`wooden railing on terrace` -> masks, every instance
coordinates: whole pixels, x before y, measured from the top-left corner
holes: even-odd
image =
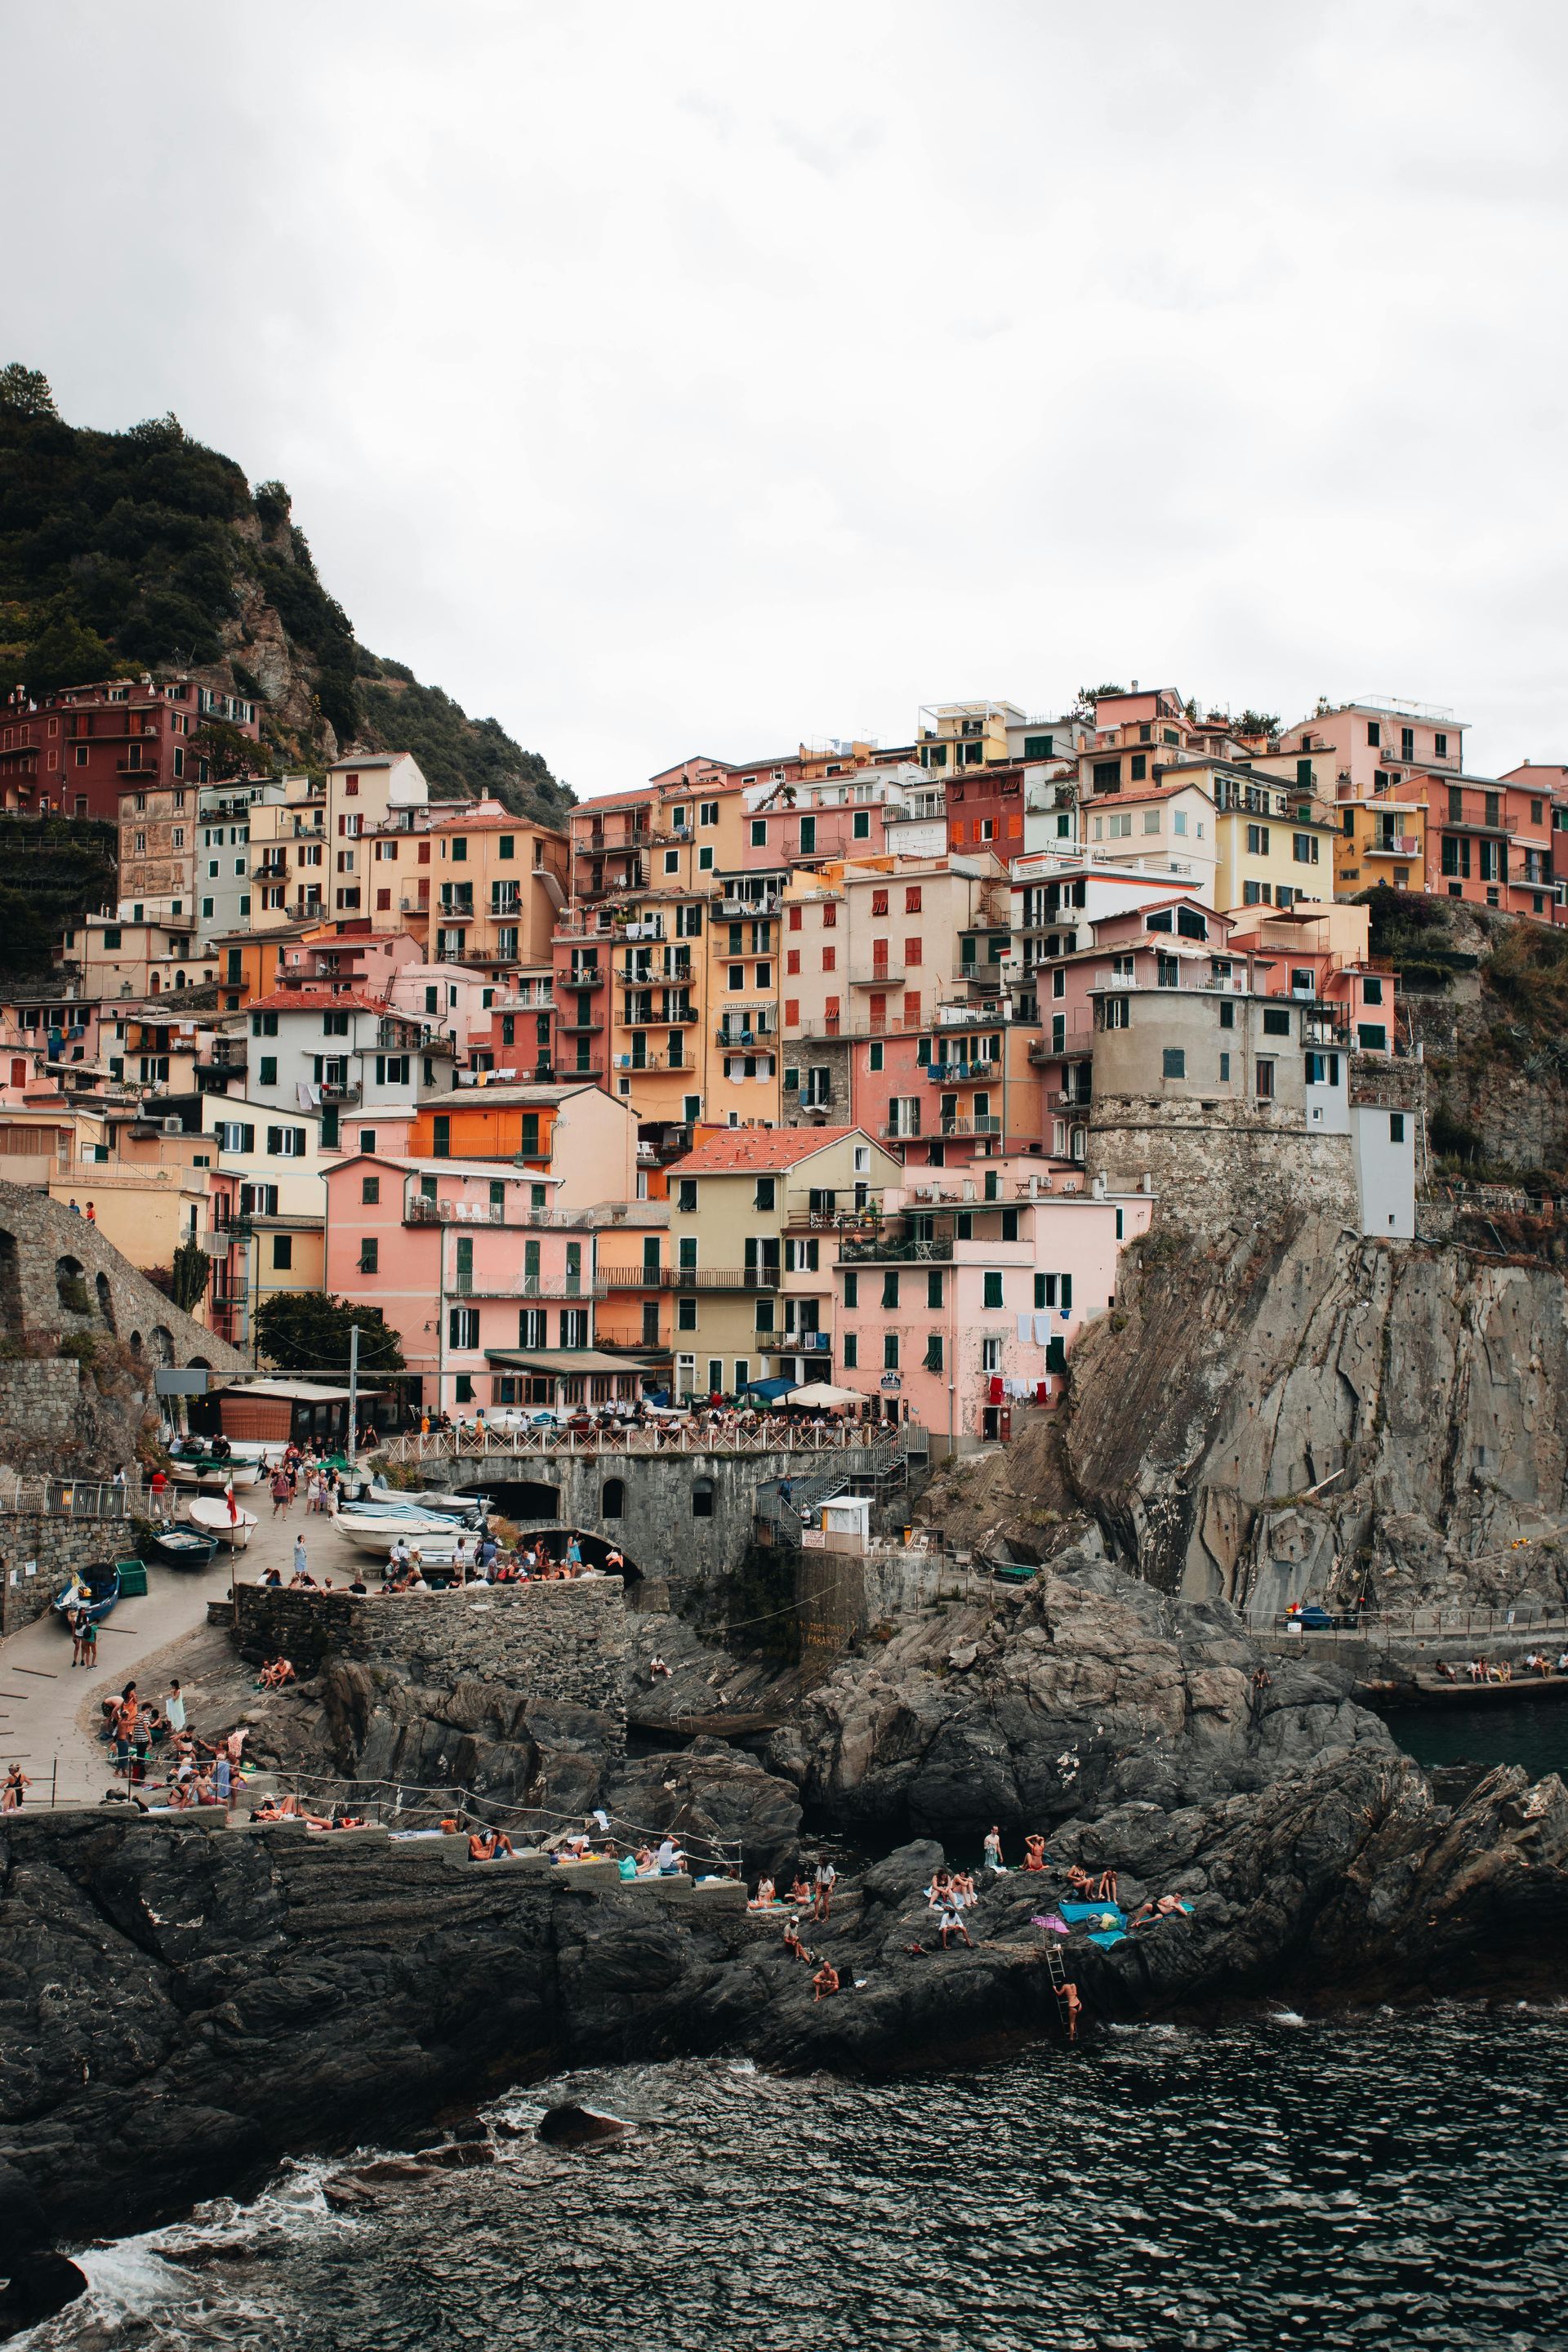
[[[577,1433],[557,1428],[533,1427],[513,1431],[477,1425],[395,1436],[378,1449],[390,1463],[412,1463],[437,1459],[478,1459],[512,1455],[582,1456],[612,1454],[650,1456],[667,1454],[842,1454],[847,1452],[872,1454],[890,1449],[891,1434],[885,1427],[854,1425],[816,1428],[771,1419],[747,1430],[722,1433],[677,1425]]]

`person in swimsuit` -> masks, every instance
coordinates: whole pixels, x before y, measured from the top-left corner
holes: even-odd
[[[826,1922],[830,1916],[832,1896],[837,1874],[835,1866],[827,1857],[824,1856],[818,1860],[814,1875],[815,1897],[815,1916],[818,1921]]]
[[[489,1827],[471,1833],[468,1839],[468,1854],[471,1861],[485,1862],[495,1859],[499,1853],[514,1854],[515,1849],[508,1835]]]
[[[0,1810],[7,1812],[20,1810],[24,1802],[26,1788],[32,1786],[31,1777],[25,1774],[19,1763],[13,1763],[6,1776],[0,1797]]]
[[[1046,1865],[1043,1836],[1038,1833],[1030,1833],[1026,1838],[1026,1850],[1023,1866],[1026,1873],[1039,1873],[1045,1871]]]
[[[1058,1992],[1069,2042],[1075,2042],[1082,2004],[1076,1983],[1069,1980],[1063,1984]]]
[[[1001,1834],[998,1826],[994,1826],[987,1833],[984,1842],[984,1867],[995,1873],[1002,1873],[1005,1866],[1003,1860]]]
[[[830,1962],[825,1962],[813,1977],[814,1993],[814,2003],[838,1991],[841,1986],[838,1973]]]

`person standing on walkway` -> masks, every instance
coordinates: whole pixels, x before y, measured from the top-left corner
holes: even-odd
[[[181,1685],[177,1678],[172,1678],[163,1710],[172,1739],[177,1739],[187,1729],[186,1704]]]
[[[280,1467],[273,1475],[271,1482],[271,1491],[273,1502],[273,1516],[278,1517],[281,1513],[286,1517],[292,1499],[292,1488],[287,1473]]]
[[[89,1617],[84,1624],[82,1637],[82,1663],[85,1667],[95,1668],[98,1662],[98,1626],[96,1621]]]
[[[147,1482],[148,1493],[154,1515],[161,1522],[166,1520],[168,1514],[167,1501],[170,1481],[161,1467],[156,1467]]]
[[[296,1577],[302,1577],[308,1574],[308,1557],[305,1540],[302,1534],[297,1538],[293,1551],[293,1567]]]

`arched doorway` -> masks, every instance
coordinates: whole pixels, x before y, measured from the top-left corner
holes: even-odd
[[[531,1480],[484,1482],[483,1490],[490,1496],[496,1514],[523,1525],[543,1521],[554,1523],[559,1522],[562,1496],[556,1487],[542,1481]]]

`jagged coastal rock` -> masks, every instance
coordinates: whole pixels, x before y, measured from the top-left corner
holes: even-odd
[[[799,1808],[892,1849],[842,1884],[830,1923],[803,1932],[840,1973],[841,1992],[815,2001],[811,1969],[784,1950],[780,1914],[750,1913],[738,1885],[618,1881],[613,1864],[469,1864],[462,1839],[391,1841],[379,1830],[321,1837],[296,1824],[230,1830],[108,1808],[72,1815],[7,1816],[0,1843],[0,2216],[17,2247],[149,2222],[252,2176],[283,2153],[405,2133],[517,2079],[629,2057],[734,2049],[778,2064],[881,2066],[952,2055],[1000,2032],[1059,2030],[1045,1929],[1068,1865],[1116,1870],[1121,1905],[1176,1893],[1192,1910],[1102,1949],[1077,1927],[1058,1948],[1092,2021],[1264,1996],[1358,2001],[1475,1990],[1531,1991],[1556,1982],[1568,1895],[1568,1794],[1500,1769],[1451,1810],[1332,1674],[1289,1665],[1258,1686],[1258,1652],[1224,1606],[1185,1607],[1079,1554],[1005,1610],[950,1614],[839,1667],[774,1737],[770,1769],[719,1744],[631,1760],[605,1746],[597,1783],[678,1822],[697,1810],[784,1869],[800,1853]],[[1025,1827],[1044,1832],[1056,1875],[988,1879],[969,1923],[974,1946],[939,1952],[924,1891],[948,1844],[970,1859],[993,1820],[1016,1865]],[[256,1727],[261,1741],[291,1719],[281,1706]]]

